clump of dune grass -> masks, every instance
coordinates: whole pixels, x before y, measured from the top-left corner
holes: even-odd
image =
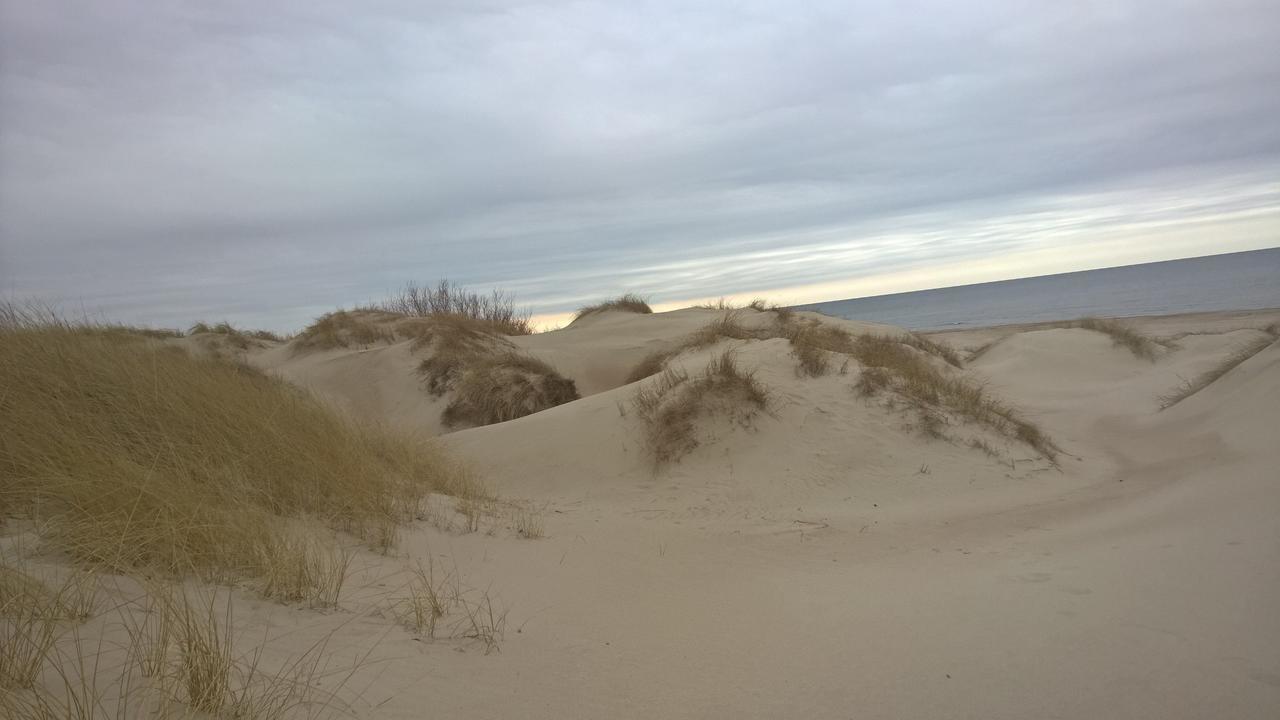
[[[216,335],[223,336],[228,344],[240,350],[246,350],[257,342],[283,342],[287,339],[275,333],[265,330],[248,330],[236,328],[226,321],[210,325],[203,322],[197,322],[188,329],[187,335]]]
[[[303,391],[241,364],[193,356],[182,349],[145,340],[125,340],[91,326],[8,309],[0,322],[0,446],[0,513],[32,517],[43,536],[80,563],[126,572],[193,573],[208,579],[264,577],[279,561],[310,562],[308,554],[291,551],[287,533],[290,519],[304,519],[365,538],[374,538],[386,524],[415,520],[426,494],[471,492],[476,481],[438,449],[383,430],[352,424]]]
[[[513,296],[501,290],[494,290],[486,295],[474,292],[442,278],[433,288],[408,282],[394,295],[381,303],[377,309],[407,317],[436,317],[451,316],[466,319],[492,333],[502,335],[526,335],[534,333],[530,322],[531,314],[528,310],[516,308]]]
[[[292,344],[295,352],[355,347],[367,347],[375,344],[396,342],[397,336],[393,324],[403,316],[376,310],[339,310],[321,315],[295,337]]]
[[[512,351],[476,357],[461,373],[453,388],[453,396],[441,417],[447,426],[465,425],[482,426],[516,419],[575,400],[579,397],[574,381],[561,376],[556,370],[544,361]]]
[[[1004,436],[1026,444],[1051,461],[1056,459],[1058,448],[1035,424],[1025,419],[1014,409],[988,394],[982,385],[964,376],[946,372],[927,359],[927,355],[901,338],[868,334],[855,337],[852,354],[864,368],[855,386],[860,395],[871,397],[885,391],[891,391],[908,402],[924,417],[940,410],[988,428]],[[939,435],[938,423],[931,419],[925,424],[926,434]]]
[[[593,314],[609,311],[625,312],[639,314],[652,314],[653,310],[649,305],[646,298],[632,293],[628,293],[614,299],[583,307],[576,313],[574,321]]]
[[[769,410],[769,392],[750,372],[743,370],[738,364],[732,350],[716,355],[699,375],[693,376],[682,370],[667,368],[652,382],[638,389],[632,400],[632,405],[644,425],[646,446],[657,466],[675,462],[699,445],[696,424],[699,418],[708,415],[727,416],[748,428],[759,412]]]
[[[667,365],[671,359],[687,351],[703,349],[727,339],[743,340],[766,339],[779,336],[775,329],[767,327],[749,327],[742,322],[741,310],[731,310],[722,314],[714,320],[678,341],[675,345],[654,351],[642,359],[629,373],[626,382],[631,383],[661,372]]]
[[[441,418],[447,426],[482,426],[523,417],[579,398],[574,381],[564,377],[548,363],[522,353],[507,339],[489,331],[486,326],[461,316],[439,316],[425,319],[413,330],[417,335],[413,349],[427,354],[417,368],[427,391],[437,398],[451,393],[451,398]]]
[[[940,358],[953,367],[962,368],[963,363],[958,353],[950,346],[933,341],[916,333],[908,333],[898,340],[904,344]]]
[[[507,612],[496,605],[488,592],[464,587],[462,578],[456,567],[451,570],[439,568],[430,556],[425,566],[420,560],[411,569],[412,577],[402,594],[392,600],[389,607],[390,614],[408,629],[432,639],[439,637],[475,640],[484,644],[486,654],[497,650],[505,632]]]
[[[1237,349],[1215,367],[1182,384],[1173,391],[1159,398],[1161,409],[1166,409],[1206,388],[1260,352],[1276,342],[1274,337],[1259,338]]]
[[[428,352],[428,357],[419,363],[418,372],[423,379],[425,387],[431,395],[439,397],[451,390],[467,367],[479,357],[500,352],[511,352],[516,347],[506,339],[489,332],[485,327],[461,316],[449,315],[432,317],[422,320],[414,329],[415,339],[413,345],[413,350]]]
[[[1070,328],[1078,328],[1103,333],[1111,338],[1115,346],[1127,348],[1136,358],[1153,361],[1157,358],[1160,346],[1159,342],[1115,320],[1090,317],[1059,324],[1055,327]]]

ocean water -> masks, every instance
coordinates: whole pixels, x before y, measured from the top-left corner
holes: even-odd
[[[1280,248],[1260,250],[913,292],[818,303],[797,307],[839,317],[886,323],[917,330],[929,330],[1072,319],[1087,316],[1128,316],[1245,309],[1280,308]]]

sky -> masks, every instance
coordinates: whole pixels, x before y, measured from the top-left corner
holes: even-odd
[[[663,309],[717,297],[803,303],[1277,246],[1280,228],[1280,4],[1270,0],[772,2],[292,1],[0,0],[0,298],[54,303],[110,319],[179,328],[204,319],[291,332],[323,312],[379,299],[409,280],[429,283],[443,276],[478,290],[504,287],[549,323],[583,304],[634,291]]]

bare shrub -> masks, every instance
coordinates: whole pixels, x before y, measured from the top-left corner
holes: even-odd
[[[381,310],[411,317],[428,317],[455,316],[467,319],[484,326],[489,332],[502,335],[527,335],[533,332],[529,311],[516,308],[513,296],[501,290],[494,290],[487,294],[473,292],[442,278],[434,287],[421,286],[413,282],[406,283],[398,292],[379,306]]]
[[[646,298],[632,293],[627,293],[617,298],[581,308],[575,315],[574,321],[590,315],[608,311],[626,312],[640,314],[652,314],[653,310],[648,304]]]

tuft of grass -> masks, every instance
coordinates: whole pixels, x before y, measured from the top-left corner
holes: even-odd
[[[225,337],[227,343],[238,349],[244,350],[263,341],[282,343],[287,339],[273,332],[262,330],[242,330],[234,327],[229,323],[225,321],[211,325],[201,322],[194,324],[187,332],[188,336],[201,335],[220,335]]]
[[[531,313],[527,310],[516,308],[513,296],[501,290],[494,290],[487,294],[473,292],[446,279],[440,279],[434,287],[421,286],[413,282],[406,283],[396,294],[379,305],[379,310],[406,317],[454,317],[470,321],[491,333],[501,335],[526,335],[534,333],[530,323]]]
[[[531,539],[538,539],[545,536],[545,529],[543,513],[537,509],[525,503],[518,503],[511,506],[510,514],[512,524],[518,535]]]
[[[851,355],[864,367],[854,388],[861,396],[870,397],[889,391],[904,399],[920,413],[941,410],[990,429],[1001,435],[1028,445],[1051,461],[1056,460],[1058,448],[1038,426],[1023,418],[1015,409],[988,395],[982,385],[964,376],[947,373],[929,361],[924,353],[901,338],[868,334],[856,337]],[[928,433],[940,432],[940,424],[928,421]]]
[[[304,602],[312,608],[331,608],[338,606],[338,598],[347,576],[353,556],[350,551],[320,542],[308,533],[281,533],[260,548],[262,572],[261,595],[285,603]],[[388,536],[393,540],[395,524],[391,524],[390,534],[382,527],[377,529],[377,539]],[[385,547],[391,543],[387,541],[374,544]]]
[[[477,640],[484,644],[486,654],[499,649],[499,644],[505,632],[507,612],[496,607],[489,592],[464,589],[461,574],[456,570],[438,570],[433,559],[429,559],[425,566],[419,561],[412,569],[413,575],[403,596],[393,599],[389,608],[391,615],[410,630],[433,639],[441,636]]]
[[[477,357],[462,371],[453,388],[453,397],[441,417],[447,426],[463,425],[479,426],[508,421],[579,399],[574,381],[563,377],[554,368],[544,361],[512,351]]]
[[[538,412],[579,398],[574,381],[564,377],[547,363],[519,352],[508,340],[489,331],[484,325],[461,316],[441,316],[428,319],[414,329],[417,336],[413,348],[430,353],[417,367],[426,390],[437,398],[452,392],[452,397],[441,417],[447,426],[480,426],[502,422]]]
[[[1070,328],[1078,328],[1103,333],[1111,338],[1115,346],[1127,348],[1136,358],[1153,361],[1157,358],[1160,345],[1157,341],[1130,328],[1115,320],[1088,317],[1078,320],[1060,324],[1055,327]]]
[[[685,371],[667,368],[652,382],[638,389],[631,403],[644,426],[646,446],[657,466],[675,462],[699,445],[695,425],[700,416],[718,413],[727,414],[745,426],[750,426],[755,416],[769,407],[769,392],[752,374],[740,368],[731,350],[715,357],[701,374],[691,378]]]
[[[483,356],[514,351],[515,346],[505,339],[487,331],[484,327],[461,316],[436,316],[426,320],[415,329],[414,351],[427,351],[430,355],[419,364],[418,373],[423,379],[425,388],[433,396],[440,397],[453,389],[465,370]]]
[[[114,570],[180,574],[193,572],[212,580],[260,576],[306,558],[280,539],[286,518],[307,517],[361,537],[371,537],[386,524],[412,521],[428,493],[459,494],[474,491],[475,480],[437,448],[377,429],[352,424],[302,390],[244,366],[190,355],[180,348],[120,340],[89,326],[12,313],[0,331],[0,452],[0,509],[9,514],[26,514],[36,520],[42,534],[77,561]]]
[[[766,339],[777,336],[776,332],[767,328],[755,329],[745,326],[741,321],[741,310],[730,310],[711,322],[680,340],[675,346],[650,353],[637,364],[628,375],[626,382],[631,383],[659,373],[665,368],[671,359],[687,351],[706,348],[725,339],[747,340],[752,339]]]
[[[1159,398],[1161,409],[1166,409],[1204,389],[1221,378],[1252,357],[1276,342],[1275,337],[1269,338],[1260,338],[1237,349],[1215,367],[1201,374],[1192,380],[1183,382],[1180,386],[1173,391]]]
[[[627,293],[617,298],[581,308],[575,315],[574,321],[590,315],[608,311],[626,312],[640,314],[652,314],[653,310],[648,304],[646,298],[632,293]]]
[[[956,368],[963,368],[963,362],[957,352],[950,346],[938,343],[916,333],[909,333],[898,341],[926,353],[940,358],[948,364]]]
[[[338,310],[321,316],[299,333],[292,343],[294,352],[368,346],[380,343],[393,343],[397,338],[393,323],[403,317],[389,313],[372,310]]]

